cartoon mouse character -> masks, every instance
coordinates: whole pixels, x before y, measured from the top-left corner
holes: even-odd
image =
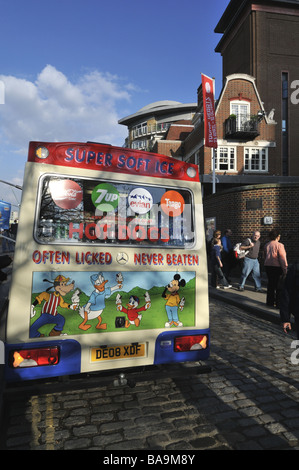
[[[97,329],[107,329],[107,324],[102,322],[101,315],[105,307],[105,298],[110,296],[114,290],[122,288],[122,283],[123,279],[121,273],[117,274],[116,279],[117,285],[110,287],[106,287],[105,284],[109,281],[105,279],[103,273],[100,273],[92,275],[90,278],[91,282],[95,289],[92,293],[86,305],[79,308],[79,312],[82,318],[83,318],[83,322],[79,326],[79,328],[85,331],[89,329],[92,325],[86,323],[90,320],[97,318],[99,323],[96,326]]]
[[[165,324],[165,327],[170,327],[173,325],[177,327],[184,325],[179,319],[178,314],[178,309],[183,310],[185,302],[185,298],[180,299],[178,292],[180,288],[185,286],[186,284],[185,280],[180,278],[182,277],[178,274],[175,274],[173,279],[165,288],[161,296],[166,300],[166,306],[165,304],[168,320]]]
[[[138,327],[142,318],[142,314],[140,312],[147,310],[151,307],[151,300],[147,291],[144,295],[146,304],[142,307],[138,307],[139,303],[139,298],[136,296],[130,296],[129,301],[126,308],[122,306],[121,302],[121,296],[117,293],[116,302],[117,311],[121,311],[127,314],[128,318],[125,322],[125,327],[128,328],[132,324]]]
[[[74,281],[67,285],[69,278],[66,278],[62,275],[58,275],[53,282],[46,279],[43,281],[54,284],[36,297],[31,307],[31,319],[35,316],[36,312],[35,308],[37,304],[41,304],[44,300],[41,315],[32,325],[30,329],[30,337],[37,337],[44,336],[39,333],[39,328],[47,324],[54,324],[53,328],[49,334],[49,336],[60,336],[65,323],[65,318],[57,312],[57,307],[68,308],[73,310],[77,308],[77,304],[68,304],[64,301],[63,297],[68,293],[74,289]],[[47,292],[53,288],[54,288],[54,292]]]

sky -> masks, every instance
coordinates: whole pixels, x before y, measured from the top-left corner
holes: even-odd
[[[213,31],[230,0],[163,0],[125,0],[0,0],[0,176],[0,180],[22,186],[24,168],[27,158],[29,141],[98,141],[122,147],[127,135],[127,127],[119,124],[118,120],[136,112],[144,106],[160,100],[169,100],[194,104],[197,100],[197,89],[201,82],[201,72],[215,79],[215,98],[219,96],[222,85],[222,56],[214,51],[221,37]],[[16,210],[21,198],[21,191],[0,182],[0,199],[13,204],[12,210]]]

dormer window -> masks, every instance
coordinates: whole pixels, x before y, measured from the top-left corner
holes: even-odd
[[[237,129],[241,129],[245,122],[249,120],[250,112],[250,101],[235,100],[230,102],[230,111],[231,115],[235,115],[236,119]]]

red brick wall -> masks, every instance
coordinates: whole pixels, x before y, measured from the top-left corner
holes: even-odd
[[[216,229],[223,231],[229,227],[233,232],[232,241],[236,243],[251,235],[254,230],[259,230],[261,233],[261,244],[264,245],[268,240],[268,234],[271,229],[278,229],[281,233],[281,241],[285,246],[289,263],[299,257],[299,239],[298,235],[299,219],[298,201],[299,199],[299,184],[293,183],[285,184],[274,184],[250,186],[245,186],[234,189],[224,191],[220,193],[209,196],[204,199],[204,214],[205,218],[212,217],[216,217]],[[254,203],[254,201],[262,200],[262,209],[248,209],[246,204]],[[263,220],[265,216],[273,217],[273,225],[264,225]]]
[[[152,150],[154,153],[158,153],[164,155],[175,157],[179,158],[182,157],[182,142],[180,141],[173,142],[173,141],[169,142],[166,140],[160,140],[155,143],[155,144]]]

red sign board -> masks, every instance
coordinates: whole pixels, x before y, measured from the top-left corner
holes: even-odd
[[[167,156],[125,148],[112,146],[104,144],[78,143],[58,143],[30,142],[29,147],[28,162],[42,163],[93,170],[158,177],[191,181],[199,181],[199,177],[198,166],[177,160]]]
[[[214,97],[214,80],[202,74],[202,83],[203,101],[204,113],[205,135],[205,146],[217,148],[217,134],[215,114]]]

